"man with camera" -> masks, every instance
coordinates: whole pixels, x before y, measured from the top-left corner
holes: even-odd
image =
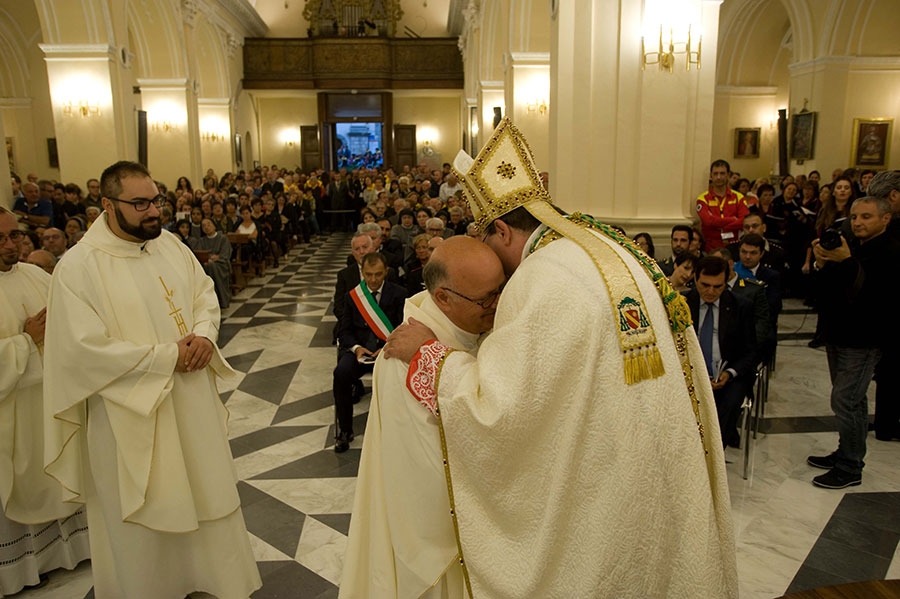
[[[868,414],[866,392],[883,349],[897,335],[899,319],[885,304],[893,295],[895,266],[900,260],[900,245],[885,233],[891,220],[891,203],[885,198],[863,197],[852,204],[850,220],[855,238],[849,244],[846,238],[828,239],[824,236],[813,243],[820,310],[829,369],[832,382],[831,406],[838,420],[839,442],[838,449],[828,456],[808,456],[809,465],[829,471],[813,479],[813,484],[826,488],[838,489],[861,484],[868,426]]]

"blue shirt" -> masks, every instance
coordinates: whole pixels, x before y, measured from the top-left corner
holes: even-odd
[[[15,201],[13,210],[23,212],[30,215],[50,218],[52,221],[53,215],[53,206],[52,202],[48,200],[40,199],[38,201],[33,207],[29,208],[24,197],[21,197]]]

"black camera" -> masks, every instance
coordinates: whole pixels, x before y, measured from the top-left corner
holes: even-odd
[[[829,228],[824,230],[819,239],[819,246],[826,250],[833,250],[839,248],[842,244],[842,236],[839,229]]]

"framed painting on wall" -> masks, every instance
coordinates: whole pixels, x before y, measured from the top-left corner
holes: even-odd
[[[870,167],[881,168],[886,167],[888,162],[892,130],[893,119],[867,119],[855,118],[853,123],[851,165],[853,167]]]
[[[759,158],[759,151],[761,128],[735,128],[734,158]]]
[[[812,159],[814,155],[814,141],[816,117],[816,112],[802,111],[793,115],[790,120],[791,121],[789,145],[789,154],[791,159],[800,161]]]

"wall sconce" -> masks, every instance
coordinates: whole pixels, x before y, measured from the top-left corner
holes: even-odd
[[[532,113],[537,112],[542,116],[548,112],[549,108],[547,100],[543,99],[533,98],[526,103],[526,107],[528,112]]]
[[[289,147],[293,147],[300,143],[300,136],[299,129],[293,128],[287,128],[282,131],[281,138],[285,146]]]
[[[225,136],[222,134],[215,131],[202,131],[201,134],[201,139],[206,142],[210,142],[213,143],[225,140]]]
[[[100,114],[99,102],[95,100],[87,100],[83,99],[76,102],[67,99],[62,105],[64,115],[75,116],[80,115],[81,117],[96,116]]]
[[[164,119],[160,119],[158,120],[152,121],[151,130],[165,133],[174,132],[177,128],[177,124],[172,121]]]
[[[646,52],[646,40],[643,35],[641,39],[642,47],[642,60],[641,69],[645,69],[647,65],[658,64],[661,71],[673,72],[676,55],[684,55],[686,70],[689,71],[692,64],[696,65],[699,71],[701,64],[701,57],[702,35],[698,36],[696,50],[692,50],[692,25],[687,26],[687,40],[683,42],[675,41],[674,27],[669,27],[668,41],[664,40],[664,26],[660,25],[658,45],[658,52]]]
[[[200,136],[202,141],[212,143],[225,141],[230,138],[230,129],[227,122],[222,119],[213,116],[205,118],[201,123],[201,127]]]

